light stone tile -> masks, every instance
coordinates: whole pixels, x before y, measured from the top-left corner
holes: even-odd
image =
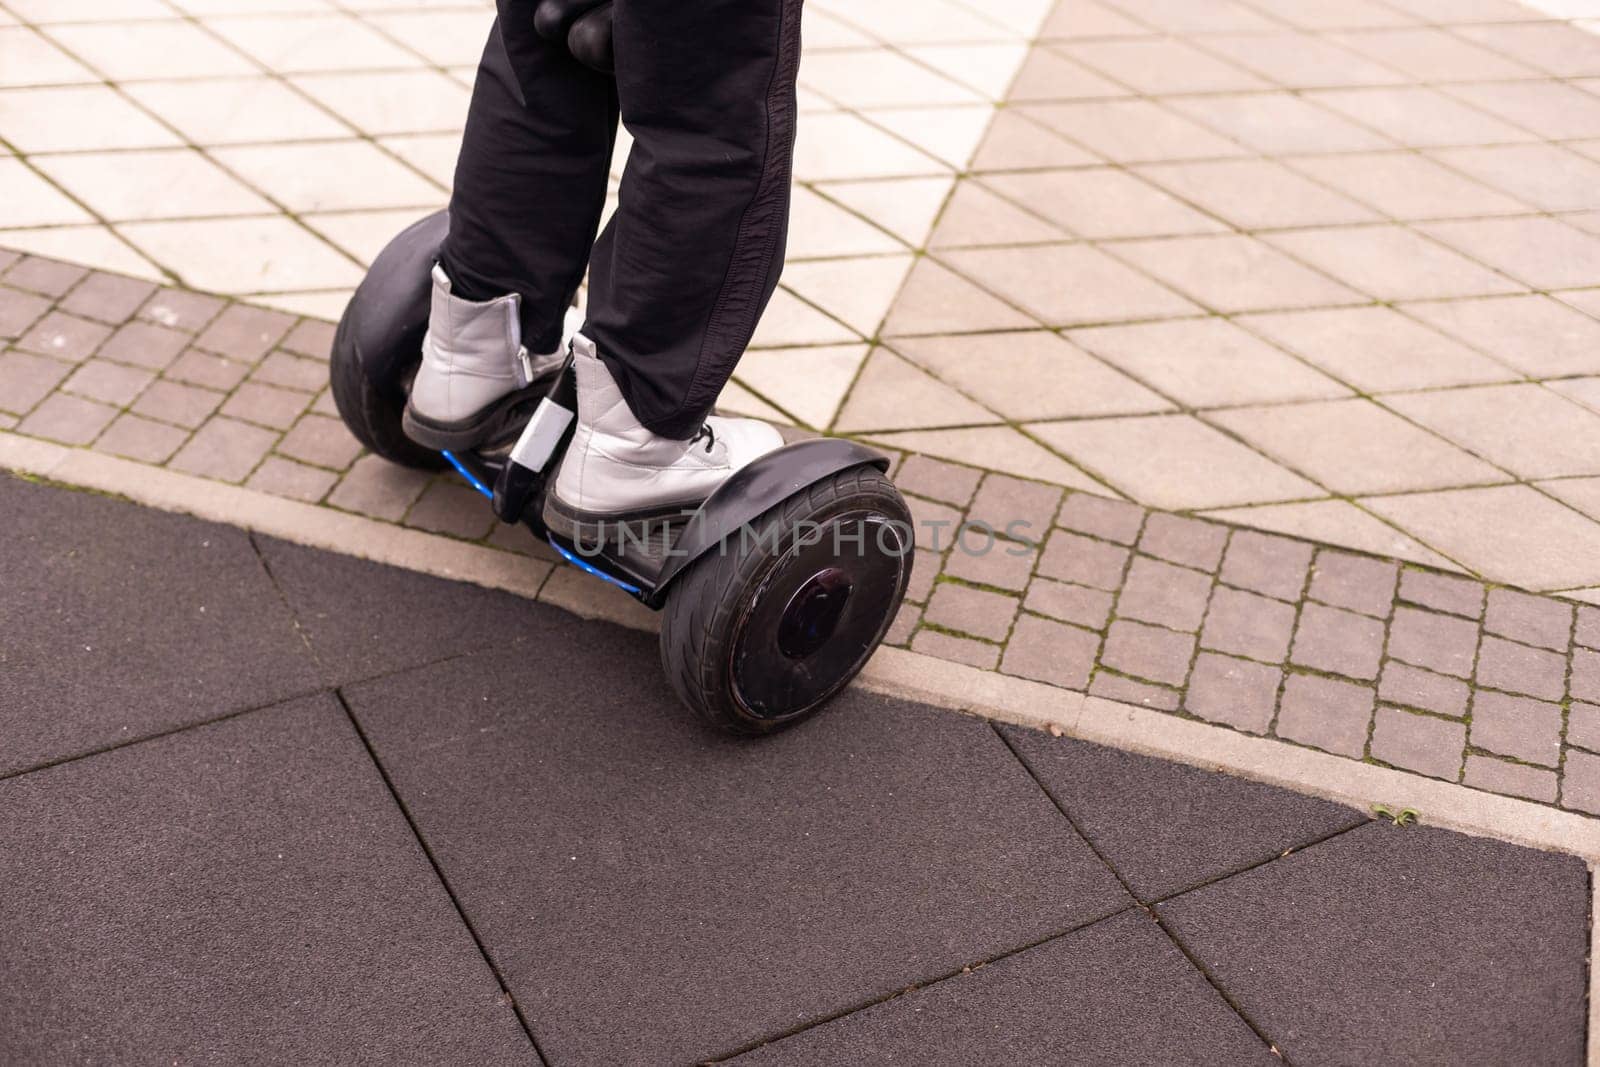
[[[188,286],[214,292],[253,293],[353,286],[360,281],[361,271],[356,265],[286,217],[125,223],[116,227],[133,245],[155,261],[174,267]]]
[[[418,71],[296,75],[290,81],[367,135],[439,132],[458,134],[464,124],[469,95],[467,88],[442,74],[427,70]]]
[[[1327,495],[1316,486],[1189,415],[1158,415],[1111,419],[1029,424],[1027,430],[1134,500],[1152,507],[1181,510],[1316,498]]]
[[[1578,477],[1543,481],[1537,483],[1538,488],[1562,501],[1592,519],[1600,520],[1600,477]]]
[[[1207,49],[1265,77],[1278,88],[1303,89],[1343,86],[1378,86],[1406,82],[1406,76],[1357,52],[1343,47],[1327,37],[1303,33],[1251,34],[1242,35],[1219,35],[1205,37],[1204,44]]]
[[[252,63],[193,23],[176,21],[78,24],[51,28],[52,37],[106,78],[118,82],[150,79],[222,77],[257,73]]]
[[[1174,405],[1151,390],[1087,354],[1052,331],[1038,330],[956,336],[895,339],[891,347],[1012,422],[1172,411]]]
[[[788,261],[895,253],[905,251],[905,245],[878,227],[803,186],[796,186],[793,191],[787,253]]]
[[[1511,480],[1508,475],[1363,398],[1305,404],[1236,409],[1209,413],[1206,418],[1281,462],[1311,478],[1338,495],[1349,496],[1500,483]]]
[[[275,309],[329,321],[338,321],[353,293],[353,286],[341,289],[312,292],[286,293],[262,293],[249,295],[251,302]]]
[[[1044,47],[1036,47],[1026,53],[1025,61],[1018,67],[1014,61],[1004,81],[1009,82],[1009,93],[1005,83],[998,84],[998,90],[986,94],[990,99],[1017,102],[1055,101],[1123,97],[1132,95],[1128,87],[1100,75],[1060,53]],[[1000,69],[995,69],[988,80],[991,85],[1000,81]],[[952,55],[951,62],[961,62]]]
[[[350,137],[353,129],[287,86],[268,77],[209,80],[201,86],[192,81],[154,81],[133,83],[123,88],[126,93],[181,132],[188,139],[201,146]]]
[[[1600,416],[1536,384],[1512,384],[1388,396],[1382,403],[1442,436],[1525,479],[1600,474]]]
[[[785,269],[783,282],[793,292],[838,319],[865,337],[875,336],[901,288],[913,262],[911,254],[900,254],[791,264]]]
[[[883,335],[948,333],[1027,328],[1039,325],[1033,319],[981,289],[928,256],[916,261],[901,293],[882,328]]]
[[[1150,37],[1080,42],[1058,46],[1061,53],[1147,96],[1171,94],[1241,91],[1270,88],[1269,84],[1260,77],[1177,38]]]
[[[833,344],[862,340],[860,335],[800,299],[786,289],[780,287],[775,293],[760,321],[751,342],[750,348],[784,348],[801,345]]]
[[[347,14],[305,15],[291,19],[274,16],[242,16],[209,18],[205,25],[267,68],[279,73],[298,73],[344,70],[391,69],[422,66],[420,59]]]
[[[1546,138],[1557,140],[1600,137],[1600,98],[1554,80],[1451,85],[1445,91],[1477,107]]]
[[[715,409],[720,412],[733,415],[752,417],[778,424],[787,424],[792,420],[788,414],[769,404],[735,380],[729,380],[716,402]]]
[[[1332,112],[1319,108],[1301,97],[1285,93],[1222,95],[1174,99],[1170,105],[1190,118],[1261,154],[1276,155],[1303,153],[1372,151],[1392,147],[1388,139]]]
[[[1222,223],[1198,211],[1163,190],[1123,170],[1111,168],[1088,168],[1084,169],[991,175],[984,184],[1075,234],[1090,239],[1179,235],[1220,232],[1228,228]]]
[[[1307,93],[1306,98],[1409,147],[1427,147],[1527,142],[1537,139],[1531,132],[1496,118],[1430,87],[1408,87],[1338,90]]]
[[[1600,320],[1600,288],[1574,291],[1566,291],[1555,295],[1561,303],[1581,310],[1593,318]]]
[[[1211,318],[1082,329],[1070,332],[1070,340],[1188,408],[1202,408],[1229,405],[1278,403],[1349,396],[1349,389],[1227,321]]]
[[[1150,28],[1122,14],[1112,7],[1089,0],[1076,0],[1072,3],[1057,4],[1041,30],[1040,37],[1047,39],[1088,39],[1146,35],[1152,32]]]
[[[1515,485],[1365,499],[1361,504],[1483,577],[1538,592],[1600,584],[1600,525],[1528,486]]]
[[[1581,288],[1600,284],[1600,238],[1545,216],[1436,223],[1419,226],[1427,234],[1535,289]]]
[[[1520,22],[1537,16],[1530,7],[1518,3],[1514,0],[1385,0],[1392,6],[1426,21],[1449,24],[1456,23]]]
[[[1592,411],[1600,413],[1600,377],[1588,376],[1547,381],[1545,387],[1574,402],[1582,405]]]
[[[795,153],[794,174],[797,181],[818,181],[946,174],[951,168],[854,115],[838,113],[803,116]]]
[[[1451,149],[1432,152],[1434,158],[1536,208],[1548,211],[1600,209],[1600,163],[1553,144],[1523,145]]]
[[[1600,75],[1600,37],[1579,27],[1559,22],[1544,22],[1507,26],[1465,26],[1456,31],[1462,37],[1477,42],[1515,59],[1533,69],[1564,78]],[[1570,6],[1583,9],[1585,14],[1600,14],[1600,6],[1579,3]]]
[[[190,15],[200,16],[244,14],[263,14],[318,13],[332,10],[332,3],[328,0],[167,0],[178,10]],[[391,0],[378,0],[387,4]]]
[[[1250,230],[1352,223],[1377,220],[1379,216],[1370,208],[1309,179],[1272,160],[1252,159],[1146,165],[1135,169],[1138,174],[1241,229]]]
[[[844,205],[915,248],[921,248],[927,241],[934,223],[954,184],[953,176],[830,182],[817,185],[819,193]]]
[[[1238,236],[1211,236],[1128,242],[1109,247],[1112,252],[1213,310],[1226,313],[1365,302],[1359,293],[1292,260],[1254,237]]]
[[[402,230],[422,218],[422,212],[412,208],[364,211],[329,214],[308,214],[300,217],[303,223],[364,264],[370,264],[379,252]]]
[[[1124,164],[1185,159],[1220,158],[1247,154],[1238,143],[1149,100],[1111,100],[1060,104],[1016,105],[1016,112],[1033,119],[1108,160]]]
[[[1406,28],[1362,30],[1330,34],[1331,40],[1423,82],[1471,81],[1528,77],[1536,72],[1500,53],[1470,42],[1461,36],[1438,27],[1415,26]]]
[[[0,237],[0,244],[7,248],[147,279],[170,282],[170,278],[155,264],[117,237],[108,226],[98,225],[68,226],[7,230]]]
[[[174,14],[173,9],[159,0],[7,0],[7,7],[23,20],[39,25],[74,22],[117,21],[149,18],[170,19]],[[0,22],[6,22],[8,18],[0,17]]]
[[[1301,29],[1322,30],[1404,26],[1415,25],[1415,19],[1375,0],[1347,0],[1334,6],[1319,0],[1251,0],[1256,8]]]
[[[977,427],[961,429],[926,430],[874,435],[873,440],[889,447],[916,452],[1026,479],[1046,482],[1105,495],[1106,488],[1060,457],[1015,429],[1008,427]]]
[[[928,242],[930,248],[975,247],[1059,242],[1071,239],[1065,231],[998,195],[975,179],[965,179],[958,182],[939,219],[938,225]]]
[[[1559,301],[1538,294],[1484,299],[1406,304],[1400,310],[1532,377],[1539,378],[1600,373],[1600,323]]]
[[[1447,570],[1460,571],[1457,565],[1416,540],[1343,499],[1307,502],[1212,510],[1202,514],[1217,520],[1345,547],[1386,557],[1392,557]]]
[[[451,133],[394,135],[377,139],[379,144],[433,180],[443,189],[451,189],[462,138],[459,131]]]
[[[881,346],[870,354],[831,428],[836,433],[859,433],[1000,423],[1000,417]]]
[[[1291,166],[1377,209],[1390,218],[1401,220],[1424,220],[1528,213],[1527,205],[1411,152],[1328,156],[1293,160]]]
[[[1190,0],[1116,0],[1119,10],[1154,28],[1176,33],[1253,33],[1280,29],[1279,25],[1257,11],[1238,3],[1220,0],[1197,4]]]
[[[1372,393],[1505,381],[1517,378],[1519,373],[1385,306],[1321,309],[1242,316],[1234,321],[1308,360],[1361,392]]]
[[[67,87],[0,90],[0,137],[23,154],[87,149],[102,150],[121,148],[178,146],[180,139],[107,86],[73,86]]]
[[[1411,300],[1518,292],[1523,286],[1405,227],[1390,225],[1311,230],[1267,235],[1264,240],[1363,292],[1384,301]]]
[[[0,26],[0,86],[36,86],[96,82],[100,78],[33,29],[21,26]]]
[[[437,65],[475,67],[483,53],[493,20],[482,9],[405,11],[368,14],[363,20],[384,32]],[[814,44],[808,40],[808,48]]]
[[[800,84],[846,108],[857,110],[914,105],[944,105],[984,102],[981,94],[899,54],[886,50],[875,50],[808,53],[802,58],[799,74]]]
[[[371,209],[407,206],[421,208],[441,205],[444,198],[440,190],[368,143],[353,141],[218,148],[211,153],[217,160],[294,212]]]
[[[37,174],[19,159],[0,156],[0,188],[5,190],[5,197],[0,199],[0,228],[93,222],[92,217],[70,198]]]
[[[849,0],[814,0],[815,5],[825,12],[836,15],[878,40],[907,45],[915,44],[1009,40],[1022,35],[979,15],[976,11],[948,0],[920,0],[916,3],[856,3]]]
[[[861,113],[867,119],[955,170],[966,170],[986,132],[995,112],[988,104],[975,106],[932,108],[878,109]]]
[[[1062,326],[1190,314],[1197,310],[1195,305],[1095,248],[1082,245],[1049,245],[1022,248],[960,250],[942,254],[944,259],[969,278],[982,281],[986,288],[1019,306],[1048,325]]]
[[[191,148],[33,157],[36,166],[110,222],[177,216],[194,218],[273,213],[276,207]]]
[[[823,11],[815,3],[803,7],[803,28],[802,35],[808,49],[823,50],[846,48],[871,47],[876,43],[872,38]]]
[[[1020,109],[1012,107],[997,112],[969,168],[975,173],[1083,165],[1100,161],[1098,157],[1022,113]]]
[[[867,356],[868,347],[865,343],[817,347],[752,350],[746,353],[738,365],[737,376],[741,383],[780,406],[806,425],[816,429],[824,429],[831,423]]]

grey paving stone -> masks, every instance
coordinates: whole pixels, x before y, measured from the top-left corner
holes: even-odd
[[[1439,611],[1475,619],[1482,617],[1486,592],[1482,584],[1472,580],[1417,570],[1406,570],[1401,575],[1400,596],[1403,600]]]
[[[1376,680],[1384,646],[1384,626],[1381,620],[1314,603],[1306,603],[1302,609],[1290,662],[1303,666],[1362,680]]]
[[[270,430],[218,416],[208,420],[175,455],[169,466],[175,469],[223,481],[241,482],[251,474],[277,439],[277,435]],[[136,405],[135,411],[142,410],[142,405]]]
[[[1558,796],[1558,777],[1557,772],[1470,752],[1466,759],[1463,783],[1468,786],[1505,795],[1515,796],[1553,804]]]
[[[1600,647],[1600,608],[1580,604],[1577,610],[1577,618],[1574,639],[1576,644],[1590,648]]]
[[[0,1046],[11,1063],[122,1062],[454,1062],[536,1065],[538,1057],[339,704],[324,694],[0,782],[0,879],[9,889],[0,917],[0,940],[7,944],[6,980],[0,984]]]
[[[1100,637],[1095,633],[1023,613],[1018,617],[1006,647],[1000,669],[1005,673],[1082,691],[1088,683],[1100,645]]]
[[[1125,674],[1174,686],[1183,686],[1196,643],[1194,636],[1119,618],[1110,628],[1101,658],[1103,664]]]
[[[117,414],[116,408],[62,393],[54,393],[41,402],[18,426],[19,432],[71,445],[86,445],[95,439]]]
[[[1571,658],[1571,668],[1569,682],[1570,695],[1577,700],[1600,703],[1600,652],[1574,648]]]
[[[1600,756],[1576,750],[1568,750],[1562,771],[1560,804],[1564,807],[1600,815]]]
[[[818,1064],[907,1063],[939,1067],[976,1064],[1069,1063],[1213,1063],[1270,1065],[1279,1062],[1187,961],[1153,921],[1129,912],[1019,954],[758,1049],[731,1062],[742,1067],[813,1067]]]
[[[1476,678],[1478,685],[1558,701],[1563,695],[1566,683],[1566,662],[1564,657],[1555,653],[1532,648],[1486,635],[1479,650]]]
[[[66,390],[117,407],[127,406],[154,378],[151,372],[92,357],[81,365],[62,387]]]
[[[1294,601],[1299,599],[1305,586],[1312,554],[1312,546],[1306,543],[1250,530],[1240,530],[1235,532],[1229,543],[1221,571],[1221,578],[1226,583],[1283,600]]]
[[[319,663],[324,682],[339,684],[473,652],[514,649],[534,659],[562,617],[535,610],[528,600],[348,557],[312,550],[267,537],[257,537],[261,555]],[[544,565],[530,560],[529,567]]]
[[[88,273],[84,267],[36,256],[26,255],[7,270],[4,277],[7,285],[58,298],[64,295]]]
[[[160,290],[140,309],[139,317],[192,335],[212,321],[224,307],[226,301],[213,296],[180,289],[165,288]]]
[[[1120,588],[1130,553],[1128,549],[1059,529],[1051,532],[1037,571],[1046,577],[1111,591]]]
[[[906,501],[912,517],[916,547],[940,553],[946,552],[954,542],[956,535],[963,520],[962,514],[959,510],[915,496],[907,496]]]
[[[1466,724],[1386,707],[1379,707],[1376,713],[1370,751],[1373,757],[1401,768],[1452,781],[1458,776],[1466,743]]]
[[[1469,740],[1474,747],[1529,762],[1555,767],[1559,760],[1561,743],[1562,713],[1561,705],[1481,690],[1474,694]]]
[[[258,361],[283,338],[296,321],[294,316],[282,312],[235,303],[228,306],[196,339],[196,344],[209,351],[250,363]]]
[[[6,515],[5,580],[0,583],[0,617],[27,622],[6,628],[3,697],[0,701],[0,772],[13,771],[310,691],[317,674],[290,617],[243,531],[139,508],[98,496],[36,485],[0,475],[0,514]]]
[[[1009,632],[1019,606],[1017,598],[989,591],[967,587],[943,581],[935,586],[925,614],[926,620],[942,627],[991,641],[1003,641]]]
[[[406,525],[469,540],[477,540],[487,535],[498,522],[489,502],[473,488],[459,481],[434,481],[412,507],[406,518]],[[297,450],[280,445],[279,451],[293,456]],[[348,440],[348,434],[340,425],[340,431]]]
[[[251,380],[271,385],[308,392],[314,392],[328,383],[328,366],[320,361],[296,356],[282,351],[270,353],[252,372]]]
[[[308,318],[300,320],[283,339],[280,343],[284,349],[302,355],[326,361],[330,357],[335,330],[333,323]]]
[[[1219,567],[1228,535],[1228,527],[1161,512],[1152,512],[1147,520],[1138,547],[1146,553],[1165,560],[1213,572]]]
[[[1115,674],[1101,669],[1095,673],[1088,690],[1091,695],[1115,701],[1168,711],[1174,711],[1180,706],[1182,695],[1178,690],[1162,686],[1152,685]]]
[[[1291,605],[1255,594],[1220,586],[1214,591],[1201,638],[1200,646],[1273,663],[1282,662],[1288,653],[1295,624],[1295,608]]]
[[[246,482],[246,487],[275,495],[314,503],[319,501],[337,481],[337,475],[332,472],[308,466],[275,456],[268,456]]]
[[[1161,899],[1367,821],[1364,813],[1331,802],[1183,765],[1006,725],[1003,733],[1050,793],[1144,902]]]
[[[8,287],[0,286],[0,338],[14,338],[21,335],[52,308],[51,301],[39,295]]]
[[[1221,986],[1294,1063],[1498,1065],[1503,1064],[1578,1064],[1584,1060],[1588,878],[1581,860],[1423,827],[1402,829],[1375,823],[1158,906],[1160,913]]]
[[[72,370],[71,365],[41,356],[18,351],[0,351],[0,409],[20,415],[30,410],[51,393]]]
[[[1278,736],[1359,760],[1364,755],[1375,702],[1371,688],[1342,680],[1309,675],[1291,674],[1285,683],[1276,725]]]
[[[1127,907],[1128,896],[986,723],[850,692],[822,720],[755,745],[716,735],[679,707],[658,674],[654,638],[531,608],[560,622],[548,639],[522,653],[457,660],[346,689],[347,696],[385,767],[554,1063],[700,1062]]]
[[[241,359],[219,355],[191,347],[170,364],[163,373],[166,378],[224,392],[234,389],[250,372],[253,365]]]
[[[102,324],[53,310],[15,342],[18,349],[70,362],[80,362],[94,353],[111,334],[111,329]]]
[[[1600,749],[1600,706],[1578,702],[1571,702],[1568,712],[1566,743],[1593,750]]]
[[[116,418],[94,444],[95,450],[123,456],[152,464],[162,464],[186,441],[187,433],[182,429],[124,412]]]
[[[1279,668],[1226,656],[1203,653],[1197,657],[1184,700],[1185,709],[1203,718],[1254,733],[1265,734],[1272,723],[1277,696],[1283,673]]]
[[[1117,611],[1120,616],[1158,624],[1169,628],[1190,631],[1198,630],[1204,617],[1212,586],[1212,576],[1143,556],[1135,556],[1117,602]]]
[[[1097,630],[1103,630],[1108,620],[1113,601],[1112,593],[1037,577],[1029,585],[1023,605],[1027,610]]]
[[[157,285],[148,281],[98,271],[92,273],[74,288],[59,304],[62,309],[71,313],[114,325],[126,322],[155,291]]]
[[[1137,540],[1146,515],[1145,509],[1134,504],[1079,492],[1069,494],[1060,511],[1057,521],[1062,527],[1092,536],[1132,546]]]
[[[1410,608],[1397,608],[1390,627],[1388,650],[1390,655],[1404,662],[1463,679],[1471,677],[1478,643],[1478,628],[1476,623],[1442,614]]]
[[[1409,666],[1396,660],[1385,663],[1379,683],[1379,697],[1388,703],[1426,710],[1459,718],[1466,714],[1471,687],[1465,682]]]
[[[1392,609],[1398,574],[1398,565],[1391,561],[1374,559],[1325,549],[1318,552],[1313,566],[1309,596],[1326,604],[1377,617],[1387,617]]]
[[[923,629],[915,634],[910,646],[913,651],[987,670],[993,670],[1000,661],[1002,648],[998,645],[932,630]]]
[[[981,530],[965,525],[946,561],[945,573],[963,580],[1021,593],[1027,588],[1038,557],[1038,549],[1009,541],[987,538]]]
[[[984,480],[973,500],[967,516],[969,521],[986,523],[995,530],[1014,539],[1041,545],[1047,538],[1062,497],[1062,490],[1056,487],[991,473]]]
[[[1496,588],[1489,591],[1484,619],[1484,631],[1527,644],[1563,652],[1570,646],[1573,623],[1573,605],[1550,597],[1542,597],[1504,588]]]
[[[103,358],[159,371],[171,365],[191,339],[188,334],[150,322],[136,320],[120,327],[101,347],[98,354]]]
[[[895,483],[902,491],[929,498],[958,507],[964,507],[971,501],[983,472],[977,469],[943,462],[922,455],[914,454],[907,457],[895,472]]]
[[[941,569],[941,559],[938,554],[925,549],[913,548],[912,574],[907,589],[907,599],[917,603],[924,603],[931,592],[934,582]],[[368,456],[361,459],[352,467],[351,475],[347,477],[347,481],[366,466],[372,463],[375,457]],[[497,524],[497,529],[509,529],[503,524]]]

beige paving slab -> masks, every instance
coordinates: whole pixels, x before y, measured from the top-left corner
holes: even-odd
[[[1522,478],[1531,479],[1600,474],[1600,415],[1535,384],[1512,384],[1395,395],[1384,398],[1384,405]]]
[[[906,246],[885,230],[806,187],[800,186],[793,190],[787,255],[790,262],[807,259],[835,258],[903,252]]]
[[[1502,381],[1519,377],[1517,371],[1386,306],[1368,306],[1245,315],[1234,322],[1305,358],[1335,378],[1363,392],[1375,393]]]
[[[1406,82],[1407,76],[1326,36],[1301,32],[1209,35],[1204,42],[1207,49],[1224,56],[1239,65],[1263,75],[1272,85],[1294,89],[1305,89],[1341,86],[1378,86]]]
[[[1070,239],[1068,232],[997,193],[974,178],[959,180],[939,217],[938,226],[927,240],[929,249],[1063,242]],[[1021,175],[995,175],[996,178],[1015,178]]]
[[[1542,22],[1498,27],[1463,26],[1456,32],[1463,38],[1481,43],[1499,53],[1513,57],[1528,67],[1563,78],[1600,75],[1600,36],[1563,22]]]
[[[899,140],[883,130],[854,115],[839,113],[806,116],[805,135],[797,141],[793,171],[796,178],[803,181],[817,181],[945,174],[949,166]]]
[[[976,425],[1001,422],[1000,417],[886,348],[879,347],[870,354],[833,424],[833,431],[845,433]]]
[[[292,19],[270,16],[227,16],[204,19],[205,26],[264,66],[282,73],[420,67],[423,61],[411,51],[396,44],[356,18],[341,14],[305,14]]]
[[[984,181],[989,187],[1078,236],[1093,239],[1211,233],[1225,230],[1227,226],[1177,199],[1166,191],[1122,170],[1110,168],[1084,168],[1080,169],[991,176]]]
[[[20,26],[0,26],[0,85],[41,85],[82,83],[97,80],[92,72],[33,28]]]
[[[109,222],[179,216],[195,218],[274,213],[274,205],[193,149],[174,149],[32,157],[34,165]]]
[[[375,12],[363,14],[363,21],[436,65],[455,66],[475,66],[484,50],[488,29],[481,6],[474,5],[466,10],[432,10]]]
[[[1360,293],[1288,257],[1254,237],[1239,235],[1220,235],[1117,243],[1109,251],[1189,296],[1207,308],[1225,313],[1366,302]]]
[[[1330,110],[1320,108],[1301,97],[1284,92],[1207,96],[1171,100],[1172,108],[1253,151],[1269,155],[1323,152],[1375,151],[1394,146],[1388,138],[1356,124]]]
[[[1403,87],[1319,91],[1306,94],[1307,99],[1361,125],[1375,130],[1397,143],[1412,147],[1465,145],[1474,146],[1537,141],[1537,134],[1507,122],[1431,87],[1409,86]]]
[[[217,145],[347,137],[355,131],[282,81],[264,76],[210,80],[200,87],[190,80],[137,82],[122,87],[125,93],[198,145]]]
[[[784,283],[789,289],[863,336],[874,337],[902,287],[913,262],[910,253],[884,256],[859,257],[792,264],[785,270]]]
[[[1323,500],[1310,502],[1218,509],[1201,513],[1211,518],[1330,544],[1352,548],[1381,556],[1401,559],[1447,570],[1459,570],[1459,566],[1421,543],[1345,500]]]
[[[987,292],[931,257],[923,257],[915,263],[895,304],[881,329],[885,336],[915,333],[933,334],[1027,328],[1039,325],[1035,319]]]
[[[1600,524],[1527,486],[1516,485],[1364,499],[1359,503],[1486,578],[1540,591],[1600,584]]]
[[[1462,100],[1543,137],[1555,140],[1600,137],[1600,98],[1563,83],[1552,81],[1492,82],[1452,85],[1444,90]]]
[[[1600,371],[1600,322],[1562,302],[1540,294],[1483,299],[1407,304],[1401,310],[1474,347],[1531,377],[1559,377]]]
[[[83,23],[52,27],[49,32],[51,38],[80,58],[102,76],[115,81],[170,78],[198,78],[250,74],[256,71],[254,64],[195,24],[175,20]]]
[[[1538,488],[1548,494],[1555,497],[1591,519],[1600,520],[1600,477],[1577,477],[1542,481],[1537,483]]]
[[[120,225],[117,231],[137,248],[160,263],[183,263],[183,280],[193,287],[216,292],[237,293],[353,286],[361,280],[360,268],[291,220],[281,217],[130,223]]]
[[[1033,66],[1037,60],[1062,58],[1044,49],[1015,42],[914,45],[901,48],[902,53],[952,81],[974,90],[985,100],[997,102],[1006,99],[1009,86],[1013,95],[1026,84],[1054,92],[1080,92],[1101,96],[1094,83],[1107,84],[1114,96],[1119,90],[1081,68],[1063,69],[1053,64],[1042,70]],[[806,38],[807,47],[811,48],[815,42]]]
[[[1054,484],[1105,494],[1105,487],[1016,429],[1005,427],[980,427],[967,429],[925,430],[874,435],[871,439],[888,447],[920,452],[933,456],[1026,479],[1046,481]]]
[[[1143,95],[1154,96],[1169,94],[1238,91],[1268,88],[1270,83],[1261,77],[1178,38],[1143,37],[1075,42],[1058,46],[1060,52]]]
[[[1107,5],[1088,0],[1077,3],[1058,4],[1045,22],[1040,32],[1041,39],[1064,40],[1134,36],[1150,34],[1150,28]]]
[[[1149,165],[1134,168],[1138,174],[1240,229],[1251,230],[1353,223],[1378,220],[1378,214],[1371,208],[1295,172],[1275,160],[1243,159]]]
[[[1237,143],[1168,108],[1149,100],[1115,100],[1041,105],[1019,105],[1015,109],[1105,159],[1123,164],[1181,159],[1219,158],[1246,154]]]
[[[1229,405],[1276,403],[1351,395],[1349,389],[1227,321],[1214,318],[1079,329],[1068,334],[1072,341],[1190,409]]]
[[[821,430],[831,423],[868,353],[866,343],[814,347],[753,350],[742,359],[737,370],[738,381],[758,394],[776,402],[807,425]]]
[[[1281,462],[1342,496],[1504,482],[1511,479],[1499,470],[1362,398],[1281,406],[1245,408],[1209,413],[1206,419],[1234,433]]]
[[[455,167],[462,136],[457,132],[446,133],[400,134],[376,138],[376,143],[431,179],[442,189],[449,189],[453,184]],[[608,198],[607,212],[615,206]]]
[[[171,281],[170,276],[132,247],[109,227],[101,225],[85,225],[5,230],[2,243],[8,248],[75,263],[93,263],[121,273],[152,280]]]
[[[1526,214],[1528,205],[1418,154],[1401,152],[1397,153],[1355,154],[1302,158],[1291,162],[1296,169],[1374,208],[1386,216],[1400,221]]]
[[[775,293],[752,339],[751,348],[783,348],[801,345],[836,344],[861,340],[859,333],[802,300],[786,289],[779,288]]]
[[[1145,413],[1169,410],[1174,406],[1163,397],[1093,357],[1055,333],[1039,330],[971,335],[894,339],[890,347],[1008,420],[1021,421],[1087,416]]]
[[[977,102],[983,99],[980,94],[902,55],[884,49],[812,53],[804,56],[799,73],[800,84],[846,108],[859,109],[925,104],[929,105]]]
[[[1600,208],[1600,164],[1564,146],[1546,143],[1437,150],[1431,156],[1448,166],[1471,176],[1536,208],[1547,211],[1567,211]]]
[[[0,186],[6,190],[5,200],[0,201],[0,227],[84,223],[92,221],[92,216],[69,197],[18,159],[0,157]]]
[[[1028,424],[1029,431],[1133,499],[1155,507],[1184,510],[1312,498],[1327,495],[1318,487],[1189,415],[1156,415],[1152,416]]]
[[[1361,291],[1384,301],[1484,295],[1519,291],[1526,287],[1408,228],[1395,225],[1310,230],[1267,235],[1262,239]]]
[[[919,249],[926,243],[935,220],[952,189],[953,178],[945,176],[854,181],[838,181],[819,183],[816,187],[820,194],[843,205],[874,225],[897,237],[908,245]]]
[[[1437,27],[1412,25],[1398,28],[1374,28],[1336,32],[1329,35],[1333,41],[1423,82],[1441,82],[1520,78],[1537,74],[1535,70],[1488,47],[1473,43],[1473,27],[1465,27],[1463,32],[1453,32]]]
[[[957,250],[940,255],[955,269],[1049,325],[1059,326],[1190,314],[1197,310],[1196,305],[1096,248],[1083,245],[1063,244],[1021,248]]]
[[[1536,290],[1588,287],[1600,283],[1600,238],[1546,216],[1422,224],[1422,231]]]
[[[973,173],[1084,165],[1102,161],[1100,157],[1049,128],[1042,118],[1028,115],[1020,106],[1005,109],[997,113],[970,165]],[[1046,135],[1040,136],[1040,130],[1047,130]]]
[[[1257,10],[1227,0],[1198,4],[1185,0],[1116,0],[1117,9],[1158,30],[1183,33],[1232,33],[1278,30],[1278,25]]]
[[[371,211],[351,211],[300,215],[302,223],[363,264],[369,264],[394,236],[425,213],[415,208],[399,208]]]
[[[27,153],[74,150],[177,146],[181,143],[177,136],[106,86],[95,85],[65,86],[0,90],[0,138],[19,151]]]
[[[458,82],[433,70],[293,75],[290,82],[364,134],[375,135],[429,132],[459,133],[464,124],[469,91]]]

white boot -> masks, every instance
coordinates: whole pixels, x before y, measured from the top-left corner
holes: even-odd
[[[564,456],[544,513],[547,526],[571,539],[593,540],[598,527],[600,540],[620,522],[660,518],[697,507],[736,470],[785,443],[776,428],[756,420],[708,417],[700,433],[688,441],[659,436],[639,423],[590,340],[579,333],[572,342],[579,411],[573,438]]]
[[[423,359],[403,415],[404,432],[420,445],[440,450],[464,450],[487,442],[498,434],[512,405],[537,392],[529,387],[563,365],[563,351],[532,357],[521,344],[520,297],[516,293],[478,304],[452,295],[450,280],[438,264],[432,270],[433,287],[429,327],[423,343]]]

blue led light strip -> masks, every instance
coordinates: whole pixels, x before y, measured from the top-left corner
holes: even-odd
[[[632,595],[640,594],[640,589],[605,573],[579,558],[555,541],[553,537],[547,535],[547,539],[553,548],[568,562],[585,572],[625,591]]]
[[[462,477],[477,491],[485,497],[491,500],[493,499],[493,492],[449,451],[440,452]]]

